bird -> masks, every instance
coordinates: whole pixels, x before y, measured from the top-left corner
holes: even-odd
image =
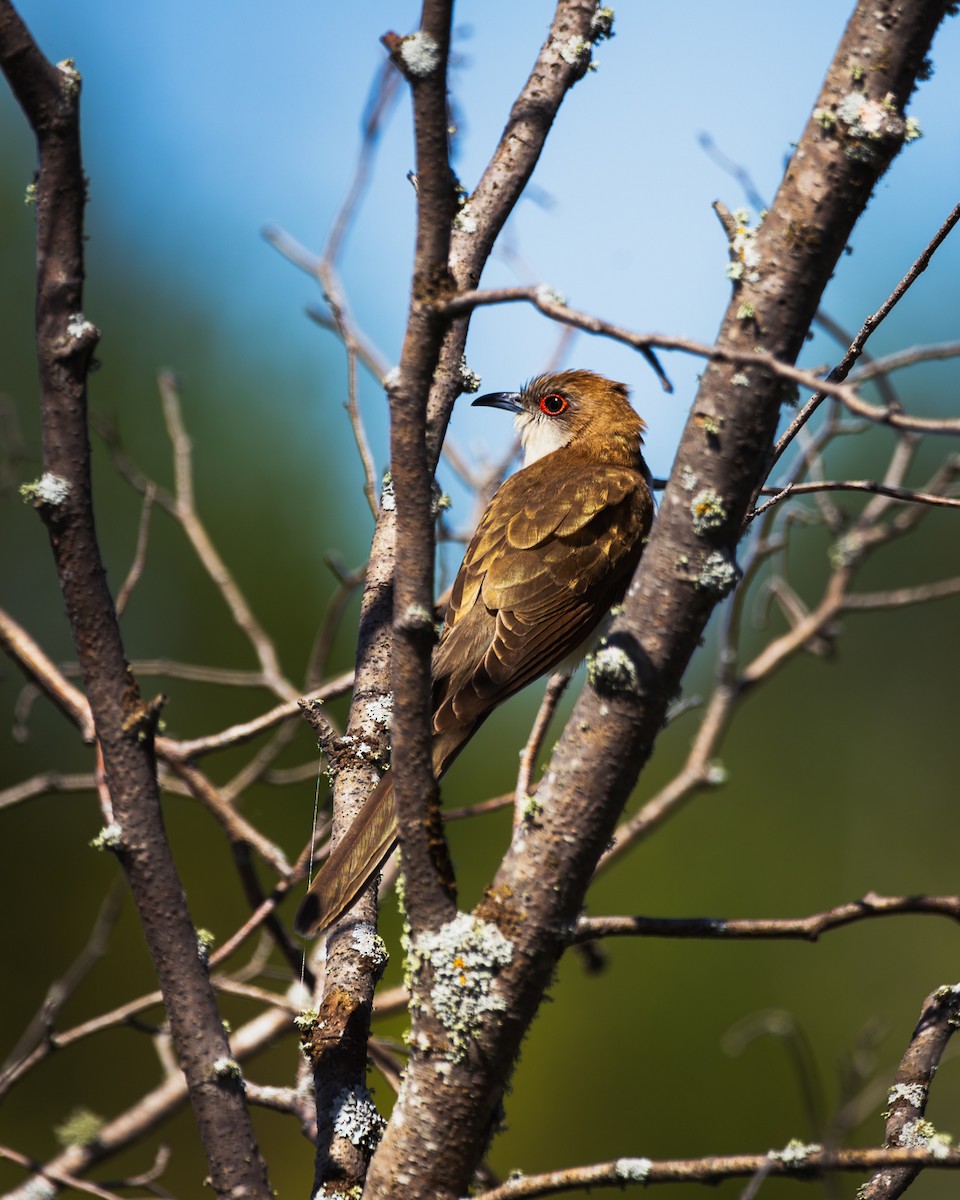
[[[478,397],[473,404],[512,412],[524,454],[523,466],[500,486],[484,511],[453,583],[432,662],[432,758],[438,780],[494,708],[540,676],[559,669],[573,670],[588,650],[605,615],[622,599],[637,566],[651,526],[654,509],[650,475],[641,452],[645,424],[630,405],[627,386],[585,369],[539,374],[517,392],[495,392]],[[389,769],[310,885],[293,924],[300,935],[314,937],[344,913],[398,843],[397,818]]]

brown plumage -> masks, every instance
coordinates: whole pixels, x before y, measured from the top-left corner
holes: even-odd
[[[438,779],[493,708],[538,677],[582,653],[601,619],[623,595],[637,565],[652,520],[653,504],[641,446],[644,424],[630,406],[626,387],[588,371],[578,370],[536,377],[519,393],[493,393],[472,403],[512,410],[525,449],[525,466],[502,485],[484,512],[453,585],[440,639],[433,656],[433,765]],[[341,915],[394,848],[397,838],[392,781],[387,773],[315,878],[297,914],[295,928],[304,935],[313,936]]]

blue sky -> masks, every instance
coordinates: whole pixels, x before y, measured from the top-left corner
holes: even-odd
[[[301,313],[320,293],[261,240],[259,229],[273,220],[309,246],[321,246],[353,170],[365,97],[383,55],[380,34],[416,28],[419,6],[408,2],[325,5],[287,0],[269,7],[247,0],[142,5],[112,0],[88,0],[82,5],[21,0],[19,8],[50,58],[74,57],[84,78],[84,134],[92,219],[115,253],[134,256],[216,316],[226,338],[286,361],[314,364],[323,335]],[[507,227],[520,264],[497,259],[484,277],[487,283],[546,282],[580,307],[635,328],[712,337],[728,295],[725,243],[709,203],[719,197],[732,208],[744,202],[740,188],[699,146],[702,132],[751,173],[763,195],[772,196],[792,140],[798,136],[850,9],[834,0],[815,0],[796,10],[747,0],[734,8],[697,0],[680,6],[626,4],[616,11],[615,37],[596,52],[597,70],[578,84],[566,101],[534,180],[536,188]],[[882,300],[956,200],[960,154],[960,22],[949,20],[934,49],[935,74],[913,101],[926,137],[907,148],[880,189],[827,300],[835,316],[853,327]],[[453,89],[461,124],[455,165],[468,189],[476,181],[543,36],[553,6],[543,0],[495,1],[459,7]],[[405,177],[413,158],[405,96],[387,128],[371,191],[349,244],[343,269],[354,313],[391,362],[397,357],[406,311],[414,198]],[[568,360],[628,380],[650,427],[651,466],[665,474],[700,364],[675,357],[665,360],[678,391],[663,397],[645,365],[633,353],[581,335]],[[468,358],[488,389],[512,387],[537,371],[553,349],[555,334],[541,317],[517,307],[476,316]],[[951,295],[921,334],[931,339],[952,336],[960,255],[948,245],[923,284]],[[464,407],[454,419],[455,437],[481,451],[501,445],[507,432]],[[386,458],[381,405],[368,386],[369,413],[378,460]],[[0,120],[18,119],[5,96]],[[336,370],[340,360],[328,344],[325,360]]]

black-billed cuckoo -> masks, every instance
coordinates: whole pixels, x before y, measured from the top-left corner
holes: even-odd
[[[520,393],[500,392],[479,397],[472,404],[513,411],[524,450],[524,467],[502,484],[484,512],[453,585],[440,638],[433,655],[433,767],[438,779],[493,709],[536,678],[565,664],[575,667],[601,619],[623,596],[640,558],[654,512],[648,473],[641,452],[643,423],[629,403],[627,387],[588,371],[574,370],[534,378]],[[296,915],[295,928],[306,937],[320,932],[344,912],[398,843],[392,780],[387,772],[313,881]]]

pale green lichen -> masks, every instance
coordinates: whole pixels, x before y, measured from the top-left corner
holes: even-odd
[[[74,97],[80,93],[82,78],[75,65],[75,59],[67,58],[56,63],[56,67],[64,77],[64,87],[68,96]]]
[[[688,464],[681,465],[679,478],[680,486],[686,491],[692,491],[697,487],[698,481],[698,476]]]
[[[465,355],[461,355],[461,358],[459,370],[462,388],[465,393],[472,394],[478,391],[482,383],[482,377],[476,372],[469,368]]]
[[[65,503],[72,489],[72,484],[66,479],[50,472],[45,472],[39,479],[29,483],[21,485],[19,492],[25,503],[54,508],[59,507]]]
[[[410,948],[410,970],[417,976],[429,970],[431,1003],[434,1015],[448,1034],[452,1057],[458,1061],[463,1058],[481,1030],[486,1015],[505,1009],[505,1000],[497,993],[496,980],[499,971],[512,961],[513,945],[496,926],[465,913],[461,913],[438,929],[420,934]]]
[[[723,417],[717,417],[710,414],[701,413],[696,416],[697,425],[710,437],[719,437],[723,421]]]
[[[927,1087],[919,1083],[913,1083],[907,1084],[899,1083],[892,1086],[888,1092],[887,1099],[888,1104],[892,1105],[902,1100],[914,1108],[920,1108],[925,1104],[927,1097]]]
[[[352,929],[352,947],[355,952],[366,961],[370,968],[379,976],[385,968],[389,961],[389,954],[386,948],[386,944],[377,932],[375,926],[368,922],[358,922]]]
[[[54,1128],[54,1134],[59,1144],[64,1147],[86,1147],[97,1140],[106,1122],[104,1118],[86,1108],[75,1108],[66,1119]]]
[[[547,306],[554,305],[562,307],[566,307],[566,299],[565,295],[553,289],[547,285],[542,284],[535,287],[534,294],[538,303]]]
[[[97,851],[118,850],[122,845],[122,828],[118,823],[114,822],[103,827],[95,838],[90,840],[89,846]]]
[[[615,13],[613,8],[607,7],[601,7],[596,10],[591,20],[591,32],[595,42],[614,37],[613,24]]]
[[[589,67],[591,58],[590,43],[579,37],[573,36],[559,47],[559,53],[561,58],[570,65],[580,67],[585,71]]]
[[[710,760],[707,765],[704,779],[708,786],[717,787],[724,785],[729,780],[729,772],[725,766],[718,760]]]
[[[391,728],[392,721],[394,700],[392,691],[367,702],[363,707],[364,724],[369,723],[371,726],[387,730]]]
[[[736,315],[736,320],[745,321],[754,319],[756,315],[756,309],[754,304],[749,302],[744,302],[738,308]]]
[[[756,242],[758,227],[751,227],[749,223],[749,213],[745,210],[739,209],[734,213],[735,229],[730,245],[733,260],[727,266],[726,271],[727,277],[736,282],[743,280],[756,283],[760,277],[758,269],[762,262],[762,258]]]
[[[406,72],[411,76],[418,78],[426,77],[436,70],[440,62],[440,48],[432,36],[421,30],[415,32],[404,38],[399,47],[399,54]]]
[[[804,1143],[799,1139],[792,1139],[781,1151],[770,1150],[767,1157],[774,1161],[778,1161],[789,1167],[799,1167],[805,1164],[809,1157],[822,1151],[822,1145],[815,1143]]]
[[[241,1088],[245,1087],[241,1068],[237,1060],[229,1056],[225,1056],[215,1059],[212,1065],[212,1076],[221,1081],[240,1084]]]
[[[405,628],[412,630],[428,628],[433,629],[433,613],[423,605],[416,603],[408,605],[403,615],[403,624]]]
[[[587,679],[596,690],[603,692],[622,692],[640,694],[641,688],[639,675],[635,665],[622,648],[610,645],[602,641],[600,647],[587,658]]]
[[[303,1053],[308,1053],[309,1047],[308,1037],[317,1026],[319,1022],[319,1014],[316,1009],[310,1008],[303,1010],[293,1018],[293,1023],[300,1033],[299,1049]]]
[[[35,1176],[20,1189],[18,1193],[22,1200],[55,1200],[60,1191],[60,1186],[38,1176]]]
[[[368,1090],[359,1084],[340,1089],[331,1107],[330,1115],[335,1133],[356,1146],[371,1150],[376,1148],[386,1126],[386,1121],[379,1113]]]
[[[216,941],[215,935],[204,927],[196,930],[198,956],[203,963],[207,964],[209,960],[210,952]]]
[[[706,559],[697,580],[697,587],[714,592],[722,597],[732,591],[739,579],[740,573],[738,566],[723,551],[714,551]]]
[[[614,1170],[617,1178],[634,1183],[643,1183],[647,1181],[653,1167],[653,1162],[648,1157],[624,1157],[616,1160],[614,1164]]]
[[[68,318],[67,329],[67,333],[74,339],[79,340],[96,332],[95,326],[89,321],[85,317],[83,313],[74,313]]]
[[[36,204],[38,197],[38,187],[35,181],[29,184],[25,190],[24,203],[27,206],[31,206]]]
[[[471,207],[469,203],[464,203],[454,217],[453,225],[455,229],[468,234],[476,233],[478,228],[478,223]]]
[[[543,811],[543,805],[536,795],[527,793],[521,800],[518,813],[520,821],[526,824],[534,824]]]
[[[431,508],[431,515],[435,519],[445,512],[450,510],[454,504],[449,494],[441,492],[438,486],[434,484],[432,495]]]
[[[868,97],[861,91],[855,90],[846,94],[837,105],[836,117],[847,125],[847,134],[852,137],[877,137],[883,129],[887,113],[883,102]]]
[[[707,488],[697,493],[691,502],[690,509],[692,515],[694,531],[698,536],[702,536],[720,527],[726,519],[726,509],[722,499],[714,490]]]
[[[908,1148],[927,1149],[934,1157],[941,1159],[948,1156],[954,1142],[950,1135],[937,1130],[933,1123],[925,1119],[918,1119],[906,1123],[901,1129],[897,1140],[899,1145]]]
[[[829,562],[834,569],[844,568],[855,565],[861,558],[865,550],[865,546],[862,535],[856,531],[840,536],[833,544],[828,553]]]

